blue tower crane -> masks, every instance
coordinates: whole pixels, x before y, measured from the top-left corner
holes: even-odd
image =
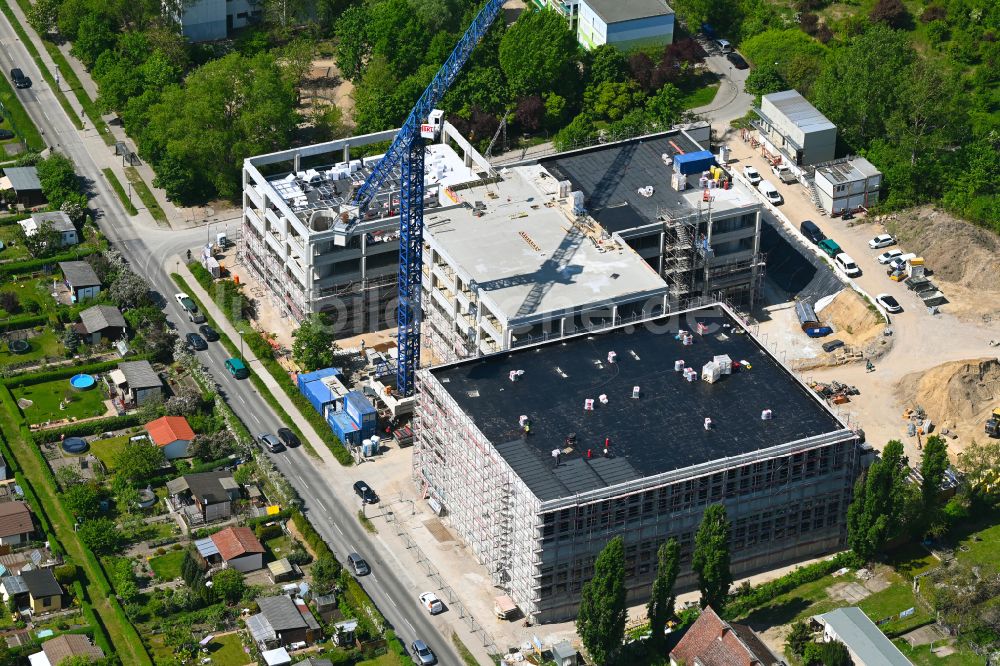
[[[412,395],[420,351],[421,283],[423,232],[424,166],[424,142],[421,129],[432,110],[442,99],[500,12],[504,0],[488,0],[415,105],[386,153],[356,192],[353,203],[357,206],[359,216],[365,211],[384,182],[398,163],[401,167],[400,221],[400,258],[398,278],[398,345],[397,390],[405,396]]]

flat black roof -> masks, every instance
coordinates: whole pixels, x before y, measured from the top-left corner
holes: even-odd
[[[692,207],[680,193],[670,187],[668,180],[670,168],[665,165],[661,156],[702,151],[702,147],[681,132],[675,132],[611,146],[600,146],[566,156],[540,160],[541,164],[560,180],[570,180],[574,189],[584,192],[587,211],[610,232],[622,231],[655,222],[659,210],[693,211]],[[636,190],[654,184],[654,194],[650,197],[644,197]]]
[[[679,317],[661,318],[633,328],[624,327],[445,366],[430,371],[540,500],[555,499],[844,429],[843,425],[720,307],[684,312]],[[752,369],[740,370],[713,383],[700,380],[702,367],[717,355],[727,355],[734,361],[748,361]],[[710,327],[705,335],[694,334],[694,344],[686,346],[674,338],[679,328],[694,332],[700,322]],[[679,358],[699,373],[699,380],[689,383],[673,366]],[[553,449],[567,449],[567,436],[576,434],[576,445],[554,465]],[[530,419],[530,434],[525,436],[518,422],[522,414]],[[602,457],[605,439],[609,438],[612,457]],[[594,411],[584,411],[584,400],[595,399]],[[510,371],[524,370],[517,382],[510,381]],[[761,411],[773,409],[772,420],[761,420]],[[640,399],[631,399],[633,387],[640,386]],[[711,431],[703,428],[706,416],[714,422]],[[608,351],[616,352],[616,363],[608,363]],[[608,396],[606,406],[598,400],[601,394]]]

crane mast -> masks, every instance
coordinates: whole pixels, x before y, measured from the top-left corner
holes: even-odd
[[[412,395],[420,355],[421,283],[423,233],[424,167],[424,136],[433,136],[442,128],[440,123],[425,123],[442,99],[500,12],[504,0],[488,0],[410,112],[387,152],[355,194],[353,202],[360,218],[396,165],[401,166],[400,220],[400,257],[398,277],[398,339],[397,390],[404,396]]]

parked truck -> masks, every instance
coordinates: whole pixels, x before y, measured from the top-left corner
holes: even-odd
[[[788,166],[781,164],[772,166],[772,172],[778,177],[780,181],[786,184],[793,184],[797,182],[797,179],[795,175]]]

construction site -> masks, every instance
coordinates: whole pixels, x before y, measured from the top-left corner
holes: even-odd
[[[424,147],[424,315],[437,321],[430,332],[436,360],[500,350],[584,329],[598,328],[678,309],[693,299],[719,297],[749,310],[759,293],[765,261],[759,247],[760,205],[753,192],[716,165],[720,160],[707,150],[708,126],[693,126],[496,170],[448,122],[442,122],[438,141]],[[328,313],[340,335],[356,334],[395,327],[399,257],[400,168],[383,182],[363,215],[351,203],[351,195],[369,176],[382,155],[354,158],[368,146],[394,137],[392,131],[249,158],[244,165],[244,212],[238,247],[239,260],[267,291],[272,305],[297,321],[314,312]]]
[[[872,453],[845,421],[774,358],[728,306],[716,304],[645,322],[528,347],[507,354],[467,360],[419,371],[413,475],[420,492],[490,573],[493,583],[511,597],[532,623],[559,621],[574,617],[582,584],[592,576],[594,558],[612,536],[625,537],[628,596],[630,604],[645,601],[655,570],[656,548],[671,536],[681,544],[682,570],[678,586],[693,584],[690,564],[694,535],[706,505],[723,502],[733,526],[732,571],[737,576],[839,549],[846,540],[845,517],[854,482]]]

